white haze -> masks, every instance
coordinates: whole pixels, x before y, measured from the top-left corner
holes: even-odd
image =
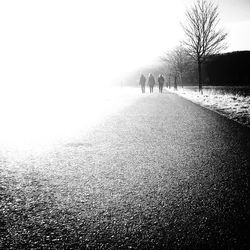
[[[103,117],[106,112],[99,112],[99,107],[105,107],[103,100],[105,93],[109,99],[113,92],[108,91],[107,87],[113,84],[120,85],[124,75],[139,67],[153,62],[168,49],[174,47],[183,36],[180,21],[182,21],[185,10],[193,0],[178,0],[174,1],[160,0],[105,0],[78,1],[52,0],[35,1],[31,0],[9,0],[0,2],[0,109],[1,113],[0,134],[1,144],[19,145],[23,147],[28,142],[46,140],[56,134],[65,134],[65,127],[71,131],[82,122],[90,121],[93,116]],[[121,106],[119,98],[112,98],[117,101],[107,108],[115,110]]]
[[[33,146],[42,142],[47,143],[54,138],[65,137],[68,132],[72,134],[75,129],[90,127],[96,121],[104,117],[123,105],[123,98],[116,98],[117,93],[106,88],[114,83],[120,85],[123,75],[140,66],[148,63],[162,52],[163,45],[172,46],[175,42],[177,37],[173,36],[165,40],[159,39],[159,34],[164,31],[156,23],[169,23],[177,13],[179,3],[167,4],[167,8],[158,8],[166,1],[116,1],[112,0],[102,1],[79,1],[51,0],[35,1],[31,0],[11,1],[0,1],[0,35],[0,109],[1,113],[0,134],[1,146],[6,145],[21,148]],[[168,26],[172,34],[178,34],[178,29],[172,24]],[[133,98],[127,98],[126,104],[131,102]],[[180,24],[177,17],[176,26]],[[107,98],[111,100],[107,102]]]

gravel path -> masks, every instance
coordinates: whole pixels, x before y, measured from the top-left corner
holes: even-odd
[[[249,200],[250,130],[212,112],[170,93],[156,94],[139,97],[137,102],[111,117],[91,131],[88,135],[82,136],[41,155],[31,155],[25,159],[15,159],[2,155],[0,159],[0,231],[1,235],[0,249],[153,249],[205,249],[246,249],[250,246],[248,238],[249,218]]]

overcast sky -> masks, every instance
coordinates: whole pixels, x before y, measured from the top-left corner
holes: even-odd
[[[8,0],[0,2],[0,69],[1,85],[8,83],[21,86],[41,86],[49,88],[79,83],[87,83],[92,79],[99,81],[103,79],[109,79],[110,75],[117,75],[153,61],[164,52],[176,45],[183,36],[180,22],[184,20],[185,9],[191,5],[192,0],[105,0],[73,1],[57,0],[29,1],[25,0],[19,1]],[[214,0],[219,6],[221,21],[220,26],[225,28],[229,34],[227,51],[240,50],[250,50],[250,0]]]

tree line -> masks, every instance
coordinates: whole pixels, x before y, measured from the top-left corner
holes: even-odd
[[[204,80],[204,84],[211,86],[219,86],[223,85],[232,86],[243,85],[247,86],[250,85],[250,51],[236,51],[234,52],[221,54],[217,54],[209,56],[206,61],[202,66],[202,72]]]

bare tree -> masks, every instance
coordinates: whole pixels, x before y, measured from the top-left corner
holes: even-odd
[[[187,71],[187,67],[189,59],[187,54],[186,51],[182,45],[180,45],[168,52],[161,58],[162,60],[167,66],[169,73],[170,74],[174,77],[176,88],[177,86],[177,79],[179,78],[182,87],[183,89],[183,74]]]
[[[163,64],[161,66],[161,70],[163,73],[165,77],[165,81],[166,87],[170,88],[170,65],[168,59],[168,55],[166,52],[165,55],[160,57],[160,59]]]
[[[225,39],[227,37],[227,33],[222,30],[217,28],[219,21],[219,17],[218,6],[206,0],[197,0],[193,7],[186,11],[186,20],[185,25],[182,25],[187,39],[184,40],[184,45],[188,54],[197,62],[198,72],[198,77],[199,91],[202,92],[202,78],[201,65],[209,55],[219,53],[221,50],[226,48]]]
[[[183,88],[183,74],[186,72],[188,63],[188,57],[186,51],[182,45],[179,45],[173,50],[172,55],[172,60],[173,66],[175,69],[176,75],[179,77],[182,88]]]

